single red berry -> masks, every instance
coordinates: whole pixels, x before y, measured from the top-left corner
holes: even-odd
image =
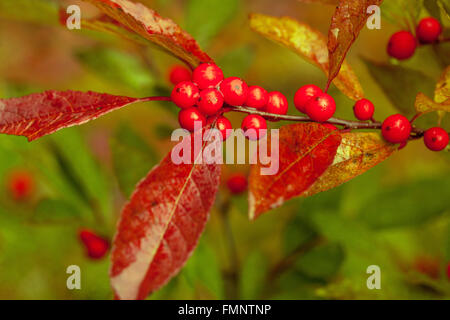
[[[273,91],[275,92],[270,92],[268,96],[268,101],[264,111],[270,113],[284,115],[287,113],[288,109],[288,102],[285,96],[281,93],[277,91]]]
[[[268,101],[268,97],[269,97],[268,93],[266,90],[259,86],[251,86],[248,91],[248,95],[247,99],[245,103],[246,106],[257,109],[264,109]]]
[[[199,97],[199,90],[197,86],[193,82],[187,81],[183,81],[175,86],[172,92],[171,97],[172,102],[176,104],[179,107],[183,109],[192,107],[196,104]]]
[[[450,263],[448,263],[447,268],[447,277],[450,282]]]
[[[336,104],[334,99],[329,94],[325,93],[321,93],[309,101],[306,107],[306,112],[309,117],[313,120],[319,122],[324,122],[330,119],[334,114],[336,110]]]
[[[416,29],[416,33],[417,37],[421,43],[432,43],[438,40],[439,37],[442,32],[442,27],[439,21],[436,19],[432,17],[428,17],[421,20],[418,25]]]
[[[196,128],[201,129],[206,123],[206,119],[204,115],[200,112],[198,108],[194,107],[189,108],[181,110],[179,113],[178,118],[180,126],[185,129],[193,133]]]
[[[203,63],[198,66],[193,72],[192,77],[193,81],[197,84],[200,89],[204,89],[218,86],[219,84],[224,78],[223,72],[217,65],[209,63]]]
[[[401,31],[394,33],[391,37],[389,41],[387,50],[389,55],[399,60],[405,60],[410,58],[414,55],[417,45],[416,39],[413,34],[407,31]]]
[[[109,241],[98,235],[90,230],[84,229],[79,231],[79,237],[81,241],[82,241],[85,247],[87,255],[92,259],[100,259],[105,256],[109,248]]]
[[[219,130],[221,134],[222,138],[223,142],[224,141],[228,138],[231,133],[232,128],[232,124],[231,123],[226,117],[222,116],[217,117],[213,116],[214,117],[209,117],[207,120],[207,124],[211,124],[215,122],[215,128]]]
[[[243,120],[242,125],[242,129],[244,133],[249,140],[259,140],[259,139],[264,137],[267,133],[267,124],[266,120],[262,117],[258,115],[251,114],[246,116]]]
[[[373,118],[375,108],[373,103],[370,100],[366,99],[361,99],[356,102],[353,109],[356,118],[363,121],[370,120]]]
[[[204,115],[213,115],[217,113],[222,107],[224,103],[224,99],[222,93],[217,90],[218,89],[213,88],[209,88],[201,91],[200,93],[200,97],[197,102],[198,108]]]
[[[323,93],[322,89],[315,85],[310,84],[312,85],[306,85],[300,88],[296,93],[294,97],[294,102],[295,106],[300,112],[305,113],[306,113],[306,108],[307,104],[311,99],[320,94]]]
[[[447,132],[443,129],[439,127],[435,127],[427,130],[426,131],[424,135],[424,141],[427,148],[433,151],[441,151],[446,148],[449,143],[449,136]]]
[[[247,99],[248,95],[248,87],[246,83],[241,79],[237,77],[229,77],[224,80],[220,85],[220,90],[224,97],[226,103],[232,106],[240,106],[244,105]]]
[[[322,125],[327,128],[333,131],[336,130],[337,130],[339,129],[335,126],[331,124],[327,123],[323,123]]]
[[[191,77],[192,77],[191,71],[187,68],[183,66],[179,65],[174,65],[176,66],[172,66],[169,72],[169,79],[172,84],[176,85],[181,82],[186,81],[191,81]]]
[[[244,175],[240,173],[235,173],[228,178],[227,182],[227,186],[229,190],[232,194],[240,194],[244,192],[247,188],[247,177]]]
[[[440,264],[439,260],[433,257],[429,256],[420,256],[415,259],[414,264],[414,269],[419,272],[425,275],[435,279],[439,278],[440,272]]]
[[[15,171],[10,174],[7,182],[8,188],[14,200],[19,201],[29,198],[33,191],[34,187],[34,180],[32,176],[29,172],[25,171]]]
[[[382,134],[385,140],[391,143],[402,143],[406,141],[410,136],[412,127],[408,119],[404,116],[399,114],[395,114],[390,116],[386,118],[382,125]]]

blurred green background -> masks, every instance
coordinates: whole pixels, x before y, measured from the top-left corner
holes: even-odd
[[[450,282],[445,273],[450,259],[450,205],[449,152],[431,153],[417,140],[372,170],[334,190],[306,199],[293,200],[253,222],[248,221],[246,196],[231,196],[223,183],[205,232],[196,251],[178,276],[149,299],[450,299]],[[108,257],[98,261],[88,259],[77,235],[79,228],[90,228],[111,240],[122,207],[136,184],[171,148],[170,133],[177,125],[176,108],[168,103],[143,103],[121,109],[82,126],[67,129],[29,144],[24,137],[0,136],[0,299],[112,299],[108,276]],[[69,31],[58,24],[58,5],[80,4],[84,19],[99,15],[93,6],[77,1],[23,0],[1,0],[0,6],[0,97],[8,98],[51,89],[89,90],[140,97],[170,93],[167,71],[178,61],[154,48],[141,49],[116,37],[87,30]],[[294,54],[252,32],[248,25],[248,13],[255,12],[279,16],[289,15],[326,33],[334,7],[315,4],[303,4],[297,1],[244,0],[140,0],[164,16],[171,18],[192,34],[228,75],[241,76],[249,83],[285,93],[291,102],[296,89],[309,82],[323,87],[327,80],[323,73]],[[372,63],[389,63],[385,48],[390,35],[401,27],[390,22],[399,21],[393,8],[382,22],[382,30],[363,30],[348,58],[360,80],[368,98],[375,102],[377,120],[400,111],[411,115],[416,92],[423,91],[431,97],[435,84],[450,56],[447,45],[420,48],[414,58],[400,66],[392,60],[387,68]],[[20,201],[14,199],[8,186],[10,174],[17,172],[29,172],[35,183],[30,196]],[[352,102],[333,87],[332,93],[338,102],[338,116],[352,120]],[[81,290],[68,290],[66,268],[73,263],[81,267]],[[366,268],[377,264],[381,269],[381,290],[368,290]],[[249,167],[226,165],[222,181],[235,172],[247,172]],[[437,115],[431,114],[420,121],[421,126],[436,125]],[[411,12],[411,17],[429,15],[425,8]],[[239,127],[243,115],[232,114],[233,125]],[[429,12],[440,13],[427,0]],[[448,27],[448,16],[441,14],[441,18]],[[442,123],[449,130],[448,115]],[[290,114],[298,113],[291,104]]]

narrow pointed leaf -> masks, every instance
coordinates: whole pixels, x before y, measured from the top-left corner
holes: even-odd
[[[369,16],[367,12],[367,8],[372,5],[380,5],[383,0],[340,0],[335,12],[333,16],[328,36],[328,47],[330,64],[329,69],[329,76],[328,85],[338,75],[347,54],[352,44],[354,43],[363,27],[364,27]]]
[[[329,64],[326,37],[318,31],[305,24],[288,17],[283,17],[279,18],[260,14],[252,14],[250,17],[250,25],[253,30],[273,41],[290,49],[312,64],[318,66],[327,76],[329,72]],[[362,98],[364,94],[358,79],[349,65],[344,61],[341,70],[333,82],[337,88],[350,98],[356,100]]]
[[[331,131],[327,128],[317,123],[302,123],[284,126],[280,129],[279,136],[279,171],[274,175],[261,175],[260,169],[270,165],[263,165],[259,162],[252,166],[250,173],[249,198],[249,213],[250,219],[255,219],[264,212],[282,205],[287,200],[300,195],[312,185],[326,170],[332,163],[341,141],[341,137],[338,131]]]
[[[220,174],[220,165],[214,164],[188,164],[174,165],[170,153],[161,163],[152,169],[145,179],[140,182],[128,203],[123,210],[114,243],[112,255],[111,282],[117,298],[122,299],[143,299],[150,293],[161,287],[180,270],[195,248],[206,223],[218,189]]]
[[[20,98],[0,99],[0,133],[24,136],[30,141],[34,140],[63,128],[82,124],[114,110],[136,102],[146,101],[146,99],[133,98],[92,92],[66,91],[47,91],[42,93],[35,93]]]
[[[85,0],[95,5],[103,12],[127,28],[134,31],[138,35],[162,48],[180,59],[192,67],[196,66],[202,62],[211,62],[212,60],[206,53],[201,50],[198,44],[193,37],[179,27],[176,23],[169,19],[163,18],[154,11],[140,3],[136,3],[128,0]]]
[[[360,175],[386,159],[396,150],[396,146],[388,143],[377,133],[366,132],[342,133],[342,141],[337,151],[332,165],[330,165],[323,175],[306,191],[302,195],[306,197],[332,189]]]

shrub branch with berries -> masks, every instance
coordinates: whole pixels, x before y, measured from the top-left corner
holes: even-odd
[[[450,110],[450,67],[446,68],[437,86],[434,101],[421,93],[417,95],[415,105],[416,113],[410,120],[403,114],[391,115],[381,122],[375,120],[375,106],[364,94],[358,79],[345,57],[368,19],[367,8],[371,5],[382,5],[382,0],[349,1],[340,0],[332,19],[328,38],[308,25],[287,17],[280,18],[257,14],[250,15],[250,27],[256,32],[290,49],[323,71],[329,78],[324,90],[314,84],[303,86],[296,92],[293,104],[301,114],[288,114],[289,102],[281,92],[268,92],[258,85],[249,85],[242,79],[224,74],[219,66],[202,50],[194,39],[171,20],[163,18],[143,5],[127,0],[87,0],[99,8],[110,20],[103,19],[102,26],[109,23],[121,29],[120,35],[142,43],[155,44],[184,62],[190,69],[178,66],[170,72],[170,79],[175,86],[170,97],[135,98],[90,92],[66,91],[48,91],[10,99],[0,99],[0,133],[25,136],[31,141],[66,127],[82,124],[116,109],[138,102],[161,101],[174,102],[180,109],[178,117],[181,128],[194,132],[196,120],[204,127],[217,127],[225,140],[232,125],[224,115],[229,112],[247,113],[241,124],[244,131],[253,129],[248,138],[254,140],[260,139],[271,121],[285,120],[293,123],[281,127],[279,134],[280,169],[275,176],[260,175],[261,163],[252,164],[248,183],[249,201],[249,218],[253,219],[295,197],[307,197],[336,187],[365,172],[386,159],[409,141],[423,138],[426,146],[433,151],[443,151],[449,144],[448,132],[439,126],[426,129],[415,126],[416,119],[427,113],[436,112],[441,116]],[[138,185],[123,211],[112,246],[110,277],[115,296],[120,299],[143,299],[169,281],[183,266],[195,248],[205,226],[219,186],[221,164],[173,164],[169,153]],[[418,23],[414,34],[406,30],[394,34],[387,45],[389,55],[398,60],[409,59],[420,46],[435,45],[447,41],[442,35],[444,30],[439,21],[433,18],[426,18]],[[328,90],[332,83],[355,103],[353,109],[356,120],[347,120],[333,117],[338,106]],[[99,258],[106,254],[109,244],[89,230],[82,230],[80,236],[90,257]],[[236,194],[247,190],[247,180],[238,174],[227,181],[230,191]],[[98,30],[98,24],[90,22],[82,26]]]

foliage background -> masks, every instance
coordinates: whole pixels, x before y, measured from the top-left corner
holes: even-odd
[[[450,284],[444,272],[450,259],[450,211],[449,153],[429,153],[421,142],[413,142],[376,168],[334,190],[306,199],[294,200],[253,222],[248,222],[246,196],[231,197],[223,185],[199,246],[181,273],[150,299],[265,298],[278,299],[450,299]],[[67,129],[29,144],[24,137],[0,136],[0,299],[108,299],[112,297],[108,276],[108,259],[93,261],[87,259],[77,237],[77,229],[89,227],[110,238],[123,205],[136,183],[171,148],[169,133],[177,127],[176,108],[166,103],[144,103],[128,107],[80,127]],[[154,49],[142,51],[117,38],[84,30],[71,32],[58,25],[58,5],[80,4],[84,18],[98,14],[92,6],[76,1],[24,0],[2,0],[0,9],[0,97],[7,98],[50,89],[90,90],[128,96],[147,96],[168,93],[167,70],[177,61]],[[164,16],[171,18],[192,34],[224,70],[225,74],[244,77],[247,82],[285,93],[291,102],[297,88],[310,82],[323,87],[327,79],[321,72],[289,51],[250,31],[247,18],[249,12],[291,16],[326,33],[334,7],[315,4],[303,4],[296,1],[240,0],[140,0]],[[399,111],[394,106],[399,104],[405,113],[413,112],[413,104],[393,102],[371,75],[362,58],[380,62],[389,61],[385,49],[389,36],[399,28],[383,18],[381,30],[363,30],[347,58],[359,77],[368,98],[375,102],[377,120]],[[444,66],[432,48],[421,48],[414,58],[402,65],[424,73],[417,85],[423,88],[433,88]],[[33,198],[19,204],[12,200],[6,185],[8,174],[18,169],[30,171],[37,182]],[[72,264],[80,265],[82,272],[82,290],[67,291],[65,269]],[[373,264],[381,266],[382,290],[368,290],[366,268]],[[334,88],[332,92],[338,102],[338,117],[352,119],[352,102]],[[415,97],[416,83],[406,88],[394,80],[393,89],[404,99]],[[222,181],[233,172],[247,172],[249,167],[226,165]],[[233,124],[238,128],[243,115],[232,115]],[[420,121],[436,124],[436,115],[431,115]],[[381,85],[389,77],[381,72]],[[444,119],[444,126],[449,127],[449,116]],[[297,113],[291,104],[290,113]],[[420,16],[429,15],[422,9]],[[223,210],[229,204],[229,213]]]

